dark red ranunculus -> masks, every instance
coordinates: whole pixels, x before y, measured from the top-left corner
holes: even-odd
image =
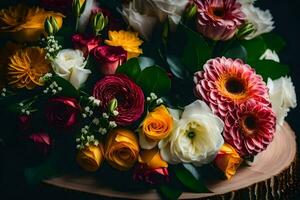
[[[45,110],[45,115],[47,120],[50,125],[56,128],[61,130],[68,129],[72,128],[78,122],[78,118],[80,113],[80,106],[77,102],[77,100],[73,98],[63,97],[55,97],[48,100]]]
[[[97,62],[98,62],[100,71],[105,75],[107,75],[114,74],[117,68],[124,63],[127,59],[127,53],[122,47],[106,46],[99,46],[94,49],[93,54]]]
[[[108,75],[96,83],[93,90],[93,96],[102,102],[102,107],[103,111],[107,111],[109,103],[112,99],[116,98],[118,102],[117,112],[119,113],[114,119],[116,123],[121,126],[126,126],[131,124],[139,119],[142,115],[144,111],[144,95],[142,89],[138,86],[131,80],[125,75],[121,74],[116,74],[114,75]]]
[[[18,129],[23,132],[24,132],[30,129],[32,124],[31,123],[31,116],[29,115],[27,115],[23,114],[25,115],[20,115],[18,118]]]
[[[80,49],[83,52],[85,57],[89,56],[88,55],[93,49],[101,44],[101,39],[94,36],[86,36],[82,34],[76,34],[72,36],[72,39],[73,45],[76,49]]]
[[[72,9],[72,4],[73,0],[40,0],[40,5],[46,9],[49,10],[57,11],[65,13],[70,13]]]
[[[51,148],[52,144],[52,141],[48,133],[42,132],[37,132],[39,133],[35,133],[28,136],[28,140],[33,144],[33,148],[36,153],[42,156],[46,156],[49,152]]]
[[[133,177],[134,181],[139,182],[143,182],[152,185],[156,185],[166,183],[170,181],[169,173],[168,168],[164,168],[150,169],[144,164],[138,164],[135,169],[134,172]]]

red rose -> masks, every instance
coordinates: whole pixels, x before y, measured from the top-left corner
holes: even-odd
[[[116,98],[118,102],[117,110],[119,114],[115,118],[117,125],[126,126],[131,124],[139,119],[142,115],[144,111],[144,95],[142,89],[138,86],[126,76],[121,74],[117,74],[113,75],[108,75],[101,80],[97,82],[93,90],[93,96],[102,102],[102,109],[107,112],[109,103],[112,99]]]
[[[135,169],[133,176],[134,181],[139,182],[143,182],[152,185],[156,185],[165,183],[170,181],[169,172],[168,173],[168,168],[164,168],[150,169],[144,164],[138,164],[136,168]]]
[[[72,4],[73,0],[40,0],[40,5],[46,9],[49,10],[57,11],[65,13],[67,13],[71,12],[72,6]]]
[[[23,132],[24,132],[30,129],[31,127],[31,116],[29,115],[22,115],[18,117],[18,129]]]
[[[80,107],[76,100],[77,99],[65,97],[56,97],[49,100],[45,109],[45,115],[47,120],[50,125],[58,129],[67,129],[71,128],[77,123],[79,114],[80,112]]]
[[[84,56],[87,57],[90,52],[101,43],[101,39],[93,36],[85,36],[81,34],[76,34],[72,36],[72,40],[73,44],[76,49],[80,49],[83,53],[84,51]]]
[[[114,74],[117,68],[124,63],[127,59],[127,53],[122,47],[106,46],[99,46],[94,49],[93,54],[96,60],[99,64],[100,71],[105,75],[107,75]]]
[[[42,156],[46,156],[49,152],[51,148],[52,144],[52,141],[49,135],[50,134],[48,134],[44,132],[38,132],[40,133],[35,133],[28,136],[28,140],[33,144],[33,150],[38,154]]]

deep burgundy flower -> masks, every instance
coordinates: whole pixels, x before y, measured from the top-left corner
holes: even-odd
[[[104,78],[97,82],[93,90],[93,96],[102,102],[102,107],[103,111],[107,111],[109,103],[112,99],[116,98],[118,102],[117,110],[119,114],[114,119],[117,124],[121,126],[127,126],[138,120],[142,115],[144,111],[144,95],[142,89],[126,76],[121,74],[117,74],[113,75],[108,75],[104,77]]]
[[[18,118],[18,123],[17,125],[19,130],[23,132],[24,132],[30,129],[32,124],[31,123],[31,116],[29,115],[27,115],[23,114],[25,115],[20,115]]]
[[[48,133],[42,132],[37,132],[39,133],[34,133],[28,136],[28,140],[33,144],[33,149],[38,155],[42,156],[46,156],[49,152],[51,148],[52,144],[52,141]]]
[[[133,177],[134,181],[139,182],[143,182],[152,185],[157,185],[169,182],[170,180],[168,168],[163,168],[151,169],[146,166],[148,165],[142,164],[138,164],[135,169],[134,172]]]
[[[78,121],[78,119],[80,111],[80,107],[76,99],[72,98],[64,97],[55,97],[48,100],[45,110],[45,115],[47,120],[50,125],[58,129],[68,129],[73,127]]]
[[[101,39],[97,37],[93,36],[88,36],[81,34],[76,34],[72,36],[72,39],[73,45],[76,49],[80,49],[83,52],[85,57],[89,56],[88,55],[93,49],[101,44]]]
[[[97,62],[98,62],[100,71],[105,75],[107,75],[114,74],[117,68],[124,63],[127,59],[127,53],[122,47],[106,46],[100,46],[95,48],[93,54]]]

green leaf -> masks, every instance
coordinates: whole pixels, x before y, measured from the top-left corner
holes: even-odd
[[[186,26],[182,24],[180,24],[178,28],[178,29],[183,31],[184,33],[184,38],[186,38],[187,39],[186,44],[183,48],[182,63],[193,73],[202,70],[203,66],[206,62],[206,61],[210,59],[212,54],[212,50],[211,49],[203,37]]]
[[[287,65],[281,64],[271,60],[259,60],[261,61],[251,62],[248,64],[257,71],[255,72],[261,75],[266,82],[268,78],[274,79],[272,80],[277,79],[288,74],[289,72],[289,68]]]
[[[274,33],[266,33],[268,34],[263,34],[262,36],[265,42],[268,49],[275,50],[277,52],[281,51],[286,45],[286,43],[281,36],[278,35]]]
[[[251,40],[244,40],[240,41],[241,43],[247,51],[248,61],[254,61],[259,60],[259,59],[263,54],[267,48],[266,44],[264,40],[261,36],[259,36]]]
[[[247,49],[246,51],[245,47],[238,43],[236,43],[232,45],[224,54],[225,57],[228,58],[236,59],[238,58],[243,60],[244,61],[248,60],[247,59]]]
[[[182,193],[182,191],[178,189],[173,187],[170,185],[161,185],[158,189],[159,193],[162,195],[163,199],[173,200],[177,200],[180,196]]]
[[[142,87],[142,88],[145,93],[145,94],[149,94],[152,92],[157,94],[161,96],[161,95],[165,94],[170,90],[171,86],[171,82],[165,70],[157,66],[153,66],[145,69],[140,73],[140,75],[137,80],[137,84]]]
[[[189,73],[188,72],[185,68],[181,62],[179,58],[173,55],[167,55],[166,58],[167,63],[169,64],[170,70],[176,77],[180,79],[184,79],[187,78]]]
[[[137,79],[140,74],[141,70],[138,59],[136,58],[132,58],[122,65],[117,68],[116,73],[119,73],[124,74],[133,79],[133,80],[137,80]]]
[[[144,68],[150,67],[155,65],[155,61],[151,58],[150,57],[140,56],[142,57],[138,57],[139,67],[140,65],[141,70],[146,69]]]
[[[58,76],[53,76],[51,79],[51,80],[56,82],[60,88],[61,86],[62,88],[61,95],[69,97],[77,98],[79,97],[79,93],[77,89],[68,81]]]
[[[194,192],[205,193],[210,192],[202,181],[200,176],[194,166],[188,165],[185,166],[181,165],[175,165],[173,169],[176,175],[176,176],[185,187],[186,185],[186,187]],[[197,176],[194,175],[198,174],[197,175]]]

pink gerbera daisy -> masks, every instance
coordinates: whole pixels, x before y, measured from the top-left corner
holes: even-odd
[[[245,15],[241,10],[241,4],[234,0],[194,0],[197,7],[197,13],[198,11],[197,20],[197,30],[205,36],[214,40],[227,40],[232,38],[236,32],[237,28],[243,23],[245,19]]]
[[[196,96],[203,100],[207,102],[215,114],[219,116],[223,119],[227,114],[235,109],[237,105],[239,105],[251,99],[261,103],[268,106],[270,105],[268,91],[267,87],[261,76],[256,74],[254,70],[248,65],[243,63],[243,61],[239,59],[234,60],[223,57],[209,60],[204,66],[204,71],[196,72],[194,76],[194,81],[196,85],[194,92]]]
[[[230,144],[243,156],[253,156],[262,151],[265,150],[272,140],[275,132],[276,122],[276,118],[271,108],[253,100],[250,100],[238,106],[238,108],[228,113],[224,120],[225,126],[223,136],[225,141]]]

